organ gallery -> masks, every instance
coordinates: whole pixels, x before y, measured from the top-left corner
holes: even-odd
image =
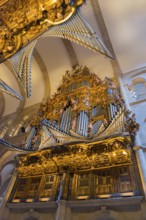
[[[14,208],[17,203],[44,203],[62,200],[80,200],[101,199],[137,196],[141,195],[141,183],[137,180],[139,176],[135,156],[133,149],[134,139],[139,127],[135,120],[135,115],[125,108],[124,100],[122,98],[118,87],[112,79],[105,77],[105,79],[100,79],[97,74],[93,73],[85,66],[75,66],[70,70],[66,71],[58,88],[56,93],[44,103],[42,103],[38,112],[30,125],[30,130],[25,135],[23,139],[14,144],[5,141],[4,144],[12,148],[19,149],[21,152],[17,159],[17,177],[8,203],[9,207]]]

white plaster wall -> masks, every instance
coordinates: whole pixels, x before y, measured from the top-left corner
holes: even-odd
[[[145,122],[146,114],[146,102],[142,102],[144,103],[140,103],[136,105],[131,106],[132,112],[136,113],[136,119],[137,123],[141,124],[140,125],[140,129],[138,133],[142,144],[144,148],[145,146],[146,148],[146,120]]]
[[[146,58],[145,60],[146,54],[146,29],[144,28],[146,21],[146,0],[124,0],[120,1],[116,0],[99,0],[99,2],[101,9],[110,38],[117,58],[121,68],[124,73],[131,70],[142,67],[146,64]]]
[[[66,50],[64,45],[62,41],[62,39],[57,38],[45,37],[47,38],[43,38],[39,39],[38,44],[37,42],[36,48],[43,60],[45,64],[49,75],[51,90],[51,95],[55,93],[59,85],[66,70],[71,69],[71,66],[69,58]]]
[[[94,212],[78,213],[76,212],[72,213],[72,220],[82,220],[80,219],[87,220],[132,220],[130,219],[135,220],[144,220],[144,216],[142,212],[143,211],[132,210],[134,211],[126,212],[119,212],[111,211],[108,209],[107,213],[105,212],[106,213],[99,211]]]
[[[100,54],[99,54],[88,49],[84,47],[78,45],[74,43],[72,43],[73,46],[77,55],[78,60],[80,65],[86,65],[91,71],[95,73],[102,79],[106,78],[105,77],[105,76],[113,78],[114,76],[113,68],[111,64],[111,60],[110,59],[105,57],[104,55]]]
[[[127,88],[132,85],[132,81],[137,78],[142,78],[146,80],[146,72],[144,71],[141,72],[137,70],[136,70],[129,73],[128,73],[122,77],[122,79],[124,87],[129,104],[132,111],[132,112],[136,114],[136,120],[140,125],[140,129],[138,133],[141,141],[141,145],[142,143],[143,147],[146,147],[146,97],[145,95],[144,99],[138,100],[132,97],[132,92]]]
[[[14,164],[9,164],[7,165],[3,168],[1,172],[2,184],[4,184],[6,180],[10,178],[12,176],[14,168],[15,168]]]

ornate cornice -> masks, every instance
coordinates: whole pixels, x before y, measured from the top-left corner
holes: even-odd
[[[36,153],[33,153],[26,156],[19,157],[18,168],[17,168],[20,175],[25,176],[37,175],[45,173],[61,172],[68,171],[77,171],[106,168],[107,167],[119,166],[125,164],[132,164],[132,157],[131,150],[128,139],[121,137],[117,137],[105,140],[87,144],[87,143],[72,144],[64,146],[54,146]]]

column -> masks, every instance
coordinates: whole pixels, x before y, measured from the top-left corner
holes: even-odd
[[[72,212],[71,214],[71,209],[68,205],[67,207],[67,202],[65,200],[61,200],[57,202],[58,207],[56,212],[56,216],[55,220],[71,220],[71,218]]]
[[[6,206],[6,204],[9,198],[12,191],[14,185],[17,178],[17,174],[16,169],[13,173],[12,177],[8,186],[6,192],[4,196],[0,210],[0,218],[1,220],[4,216],[9,215],[9,210]]]
[[[62,178],[62,179],[60,183],[60,187],[59,191],[58,200],[59,201],[62,199],[63,195],[63,190],[65,178],[66,174],[64,172]]]
[[[71,214],[72,216],[71,209],[70,207],[66,207],[66,219],[64,220],[71,220]]]
[[[56,216],[55,220],[65,220],[66,218],[66,201],[62,200],[61,200],[57,202],[58,207],[57,208]],[[68,218],[67,220],[69,220]]]
[[[144,192],[145,197],[146,199],[146,161],[145,156],[143,150],[141,146],[134,146],[133,150],[134,149],[136,153],[137,162],[140,174],[141,179]]]
[[[135,146],[133,148],[135,151],[138,167],[140,174],[141,179],[144,192],[145,197],[146,199],[146,159],[142,148],[140,139],[138,134],[137,133],[135,137],[134,144]],[[127,109],[131,110],[130,105],[129,107],[129,103],[124,87],[121,79],[119,76],[119,81],[121,90]]]
[[[59,194],[57,202],[56,201],[58,208],[57,206],[56,216],[55,220],[71,220],[71,209],[68,205],[67,207],[67,202],[66,200],[68,195],[68,191],[70,178],[70,174],[68,173],[64,173],[62,177],[62,182],[61,180]]]

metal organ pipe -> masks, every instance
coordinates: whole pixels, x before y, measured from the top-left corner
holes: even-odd
[[[111,117],[112,120],[114,117],[113,104],[110,104]]]
[[[83,127],[83,136],[85,136],[86,128],[86,113],[84,112]]]
[[[66,127],[66,131],[68,134],[70,123],[70,106],[67,110],[67,114],[66,112],[67,116],[67,120]]]
[[[63,131],[66,132],[67,128],[67,119],[68,121],[67,114],[67,108],[64,113],[65,114],[64,121]]]
[[[67,108],[64,112],[65,117],[64,118],[64,122],[63,131],[66,132],[67,124]]]
[[[85,111],[83,111],[83,122],[82,131],[82,135],[85,136],[86,128],[86,116],[87,116]]]
[[[84,111],[82,111],[78,117],[76,131],[79,135],[86,136],[88,135],[88,131],[87,133],[88,129],[88,123],[89,119],[87,113]]]
[[[78,114],[77,120],[76,129],[76,133],[78,133],[79,121],[79,116]]]
[[[31,146],[30,147],[31,143],[31,142],[33,138],[36,134],[37,132],[36,127],[33,127],[31,130],[31,131],[28,137],[27,138],[25,146],[25,148],[28,148],[28,150]]]
[[[81,135],[83,135],[84,131],[84,111],[82,111],[81,124]]]
[[[108,107],[109,120],[111,121],[112,117],[111,116],[110,104]]]
[[[83,119],[82,121],[83,112],[81,112],[80,115],[80,127],[79,134],[82,135],[82,127]]]
[[[83,126],[84,124],[83,128],[84,126],[83,135],[86,136],[86,126],[87,128],[86,123],[87,115],[85,111],[84,113],[84,119]]]
[[[114,105],[115,115],[117,112],[117,107],[114,103]]]
[[[79,115],[79,119],[78,130],[78,134],[80,134],[81,121],[81,112]]]
[[[60,125],[60,129],[63,130],[64,126],[64,122],[65,112],[64,110],[63,112]]]
[[[84,136],[87,136],[87,125],[88,127],[87,122],[88,116],[86,112],[85,111],[85,116],[84,125],[85,129],[84,132]]]
[[[81,131],[80,133],[81,129],[81,121],[82,123],[81,119],[82,113],[81,111],[78,117],[78,126],[77,133],[81,135]]]
[[[69,106],[66,110],[66,119],[65,132],[67,132],[68,133],[70,129],[71,115],[71,107]]]
[[[63,112],[61,121],[60,125],[60,129],[64,131],[65,132],[69,132],[70,128],[71,118],[71,106],[67,108],[65,108],[67,109],[63,111],[65,112]]]

